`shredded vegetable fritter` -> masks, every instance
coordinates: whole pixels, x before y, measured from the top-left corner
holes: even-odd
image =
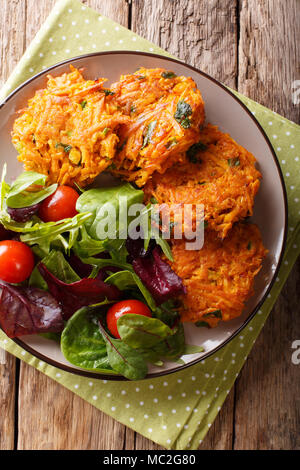
[[[120,143],[113,167],[113,173],[128,181],[133,181],[139,186],[143,186],[154,172],[163,173],[167,168],[184,160],[184,152],[199,140],[200,127],[204,121],[204,103],[200,92],[192,78],[174,76],[173,72],[168,72],[162,69],[140,69],[134,74],[121,77],[120,82],[111,86],[115,93],[114,99],[125,112],[130,112],[130,122],[122,126],[119,133]]]
[[[81,71],[71,67],[71,72],[55,78],[48,76],[47,87],[36,92],[35,96],[29,101],[27,108],[21,111],[21,116],[15,121],[12,135],[14,144],[19,153],[18,159],[23,162],[26,170],[31,170],[48,175],[48,183],[54,183],[85,186],[93,181],[95,177],[109,167],[112,163],[119,140],[116,131],[120,124],[128,123],[129,117],[124,115],[113,102],[113,93],[103,87],[105,79],[91,80],[84,80]]]
[[[235,222],[241,219],[252,215],[255,196],[259,188],[261,175],[255,167],[255,159],[253,155],[234,141],[230,136],[219,131],[217,127],[209,124],[201,132],[198,142],[189,149],[186,155],[185,162],[180,165],[175,165],[166,171],[163,175],[155,173],[144,189],[147,202],[152,196],[161,204],[204,204],[204,217],[208,224],[208,227],[216,231],[221,238],[226,237]]]
[[[245,302],[253,293],[253,281],[256,274],[260,271],[262,262],[267,252],[263,245],[258,227],[254,224],[238,223],[232,229],[229,236],[223,241],[219,239],[214,231],[205,231],[205,240],[203,248],[197,251],[185,250],[185,240],[172,240],[172,253],[175,261],[170,266],[183,281],[188,293],[181,298],[183,306],[180,313],[182,321],[194,322],[199,326],[215,327],[221,320],[226,321],[238,317],[242,312]]]

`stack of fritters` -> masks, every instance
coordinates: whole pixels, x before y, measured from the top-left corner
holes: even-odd
[[[183,321],[192,321],[201,326],[216,326],[220,320],[229,320],[241,314],[246,300],[253,292],[253,279],[260,269],[265,253],[258,227],[252,224],[244,223],[243,219],[252,215],[255,196],[259,188],[261,176],[255,165],[255,157],[216,127],[209,124],[204,128],[204,104],[201,94],[193,80],[163,69],[149,69],[141,68],[133,74],[125,75],[108,89],[103,87],[104,79],[84,80],[81,71],[72,68],[70,73],[55,78],[49,77],[47,88],[37,92],[15,123],[13,133],[13,141],[20,154],[18,159],[24,163],[26,170],[34,170],[48,175],[48,181],[63,184],[86,186],[100,173],[106,170],[143,188],[146,202],[154,201],[167,205],[178,204],[178,212],[172,217],[175,225],[183,204],[203,204],[206,224],[204,248],[197,251],[186,250],[185,240],[170,239],[174,260],[171,266],[182,279],[188,293],[181,298],[181,316]]]

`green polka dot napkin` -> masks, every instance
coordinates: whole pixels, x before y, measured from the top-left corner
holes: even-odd
[[[175,449],[197,449],[220,409],[248,355],[300,251],[300,130],[298,126],[245,97],[238,95],[253,113],[266,131],[274,147],[284,175],[288,194],[289,212],[289,232],[286,252],[277,281],[262,308],[255,317],[245,328],[240,335],[211,357],[197,365],[180,372],[160,378],[131,383],[94,380],[76,376],[53,367],[40,361],[7,338],[4,333],[0,332],[0,346],[41,371],[109,415],[166,448]],[[138,50],[168,55],[166,52],[110,20],[83,5],[76,0],[61,0],[57,4],[0,93],[0,100],[29,77],[49,66],[62,60],[86,53],[105,50]]]

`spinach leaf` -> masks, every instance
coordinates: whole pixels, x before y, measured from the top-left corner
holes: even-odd
[[[99,324],[99,328],[106,345],[108,361],[111,367],[118,373],[131,380],[141,380],[146,376],[148,369],[146,361],[138,351],[131,348],[121,340],[115,339],[109,336],[100,321]]]
[[[154,131],[157,124],[157,120],[150,122],[147,128],[147,131],[145,136],[144,137],[143,144],[141,148],[141,150],[145,148],[150,142],[151,144],[151,139]]]
[[[121,338],[126,344],[135,349],[143,348],[144,350],[152,347],[166,338],[173,335],[172,329],[158,319],[135,314],[127,314],[120,317],[117,322],[117,327]]]
[[[124,232],[127,227],[122,227],[115,223],[119,218],[119,214],[122,209],[120,206],[120,202],[121,198],[127,201],[127,207],[129,207],[133,204],[143,202],[144,194],[142,190],[137,190],[128,183],[114,187],[90,189],[81,194],[77,201],[76,208],[78,212],[92,212],[93,216],[85,224],[88,234],[94,239],[99,239],[97,232],[98,225],[105,220],[107,226],[112,223],[113,228],[115,225],[115,238],[122,233],[122,237],[126,239],[128,235]],[[108,203],[115,209],[115,214],[111,214],[113,220],[111,220],[102,214],[100,212],[103,206]]]
[[[152,296],[141,280],[138,275],[133,272],[128,270],[124,270],[113,274],[106,279],[104,282],[112,284],[119,288],[121,290],[127,290],[132,288],[132,287],[136,288],[137,287],[140,291],[144,297],[147,303],[151,310],[156,309],[156,304]],[[108,263],[105,264],[108,265]]]
[[[188,116],[192,115],[192,109],[190,105],[186,102],[183,100],[179,100],[177,104],[176,113],[175,111],[174,117],[176,121],[180,123],[182,127],[186,129],[190,127],[191,126],[191,122]]]
[[[196,323],[195,321],[195,326],[198,327],[203,327],[210,328],[210,327],[209,323],[208,323],[204,321],[197,321]]]
[[[68,321],[62,333],[61,340],[61,349],[63,354],[68,361],[73,364],[84,369],[99,372],[105,372],[114,373],[108,359],[107,355],[106,344],[99,329],[98,323],[100,315],[98,309],[87,307],[83,307],[74,314]],[[108,304],[105,300],[102,305]]]
[[[56,191],[58,185],[54,184],[39,191],[33,192],[26,191],[26,189],[33,185],[45,186],[47,176],[37,173],[30,171],[26,171],[21,174],[14,182],[11,186],[6,196],[6,203],[8,207],[13,208],[20,208],[29,207],[38,203],[42,201],[52,194]]]

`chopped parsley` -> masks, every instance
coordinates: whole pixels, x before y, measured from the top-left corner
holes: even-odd
[[[105,127],[102,132],[103,132],[104,136],[105,137],[108,133],[110,130],[110,128],[106,127]]]
[[[177,122],[179,122],[182,127],[186,129],[190,127],[191,126],[191,122],[188,116],[192,116],[192,109],[190,105],[186,102],[183,100],[179,100],[177,104],[176,113],[175,111],[174,118],[175,118]]]
[[[247,246],[247,249],[250,250],[251,250],[252,246],[252,242],[250,240]]]
[[[150,122],[147,128],[147,131],[144,137],[143,144],[141,148],[141,150],[145,148],[150,142],[151,144],[151,138],[153,134],[155,128],[157,124],[157,120]]]
[[[108,89],[103,89],[103,90],[105,94],[105,96],[113,95],[116,94],[112,91]]]
[[[62,147],[66,153],[69,153],[72,148],[72,146],[70,145],[65,144],[61,143],[56,143],[55,147],[57,148]]]
[[[165,71],[167,72],[164,72],[160,75],[164,78],[167,79],[175,78],[177,76],[174,72],[170,71]]]
[[[80,104],[83,110],[86,106],[87,104],[87,103],[86,99],[85,101],[84,99]]]
[[[228,161],[228,165],[231,167],[235,167],[240,166],[240,161],[238,157],[230,159],[226,160]]]
[[[193,163],[200,163],[201,161],[201,159],[197,158],[197,156],[198,152],[207,150],[207,146],[203,143],[200,140],[199,142],[194,144],[189,148],[187,152],[187,156],[190,162]]]
[[[153,196],[150,198],[150,202],[153,204],[158,204],[158,203],[157,199]]]
[[[136,110],[135,106],[132,105],[130,109],[131,114],[132,113],[136,112]]]
[[[207,313],[208,314],[203,315],[203,317],[210,318],[217,318],[222,319],[222,314],[221,310],[215,310],[215,311]]]

